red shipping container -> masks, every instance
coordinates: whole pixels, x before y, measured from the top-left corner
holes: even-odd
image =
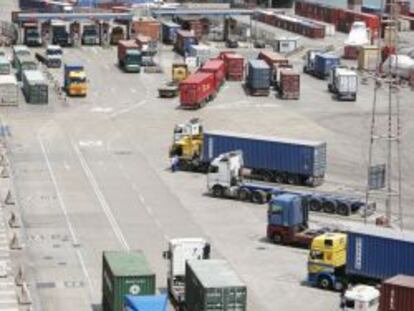
[[[413,311],[414,307],[414,277],[410,276],[402,275],[398,275],[386,280],[382,284],[381,288],[380,301],[380,311]]]
[[[238,54],[232,53],[226,53],[223,55],[223,59],[225,63],[226,69],[226,78],[227,80],[238,81],[242,81],[244,78],[244,57]]]
[[[225,79],[226,72],[225,68],[225,64],[223,60],[215,59],[214,60],[210,60],[205,63],[201,68],[200,71],[203,72],[208,73],[212,73],[214,76],[214,81],[215,89],[218,91]]]
[[[125,56],[127,50],[134,49],[138,50],[139,48],[138,44],[133,40],[120,40],[118,43],[118,49],[117,47],[118,56],[118,60],[123,60]]]
[[[358,46],[346,45],[348,46],[344,46],[344,53],[343,57],[344,59],[355,60],[358,58],[358,54],[359,50],[360,47]]]
[[[208,101],[214,98],[216,94],[214,74],[198,72],[191,75],[186,79],[180,82],[179,86],[180,96],[180,106],[183,108],[193,109],[197,109],[201,107]]]
[[[220,53],[218,58],[224,60],[225,60],[225,58],[227,54],[236,54],[236,52],[232,51],[224,51],[220,52]]]
[[[283,99],[299,99],[300,95],[300,74],[292,70],[286,69],[280,71],[279,92],[280,97]]]
[[[259,53],[258,58],[264,60],[272,69],[273,65],[274,64],[288,64],[288,59],[282,55],[278,53],[269,51],[263,51]]]
[[[146,36],[148,36],[154,41],[159,39],[160,33],[160,23],[156,20],[148,18],[142,18],[142,19],[135,21],[132,22],[131,26],[132,30],[136,35],[139,34]]]

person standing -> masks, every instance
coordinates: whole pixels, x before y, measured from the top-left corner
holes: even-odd
[[[178,170],[179,159],[177,155],[173,155],[171,158],[171,170],[173,173]]]

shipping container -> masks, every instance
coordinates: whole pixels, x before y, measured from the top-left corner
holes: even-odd
[[[141,35],[146,36],[151,38],[151,40],[156,41],[159,39],[160,35],[160,30],[161,26],[160,24],[156,19],[152,18],[141,18],[138,20],[134,20],[131,25],[132,31],[135,35]]]
[[[127,50],[139,50],[139,47],[135,40],[120,40],[118,43],[117,51],[118,59],[119,61],[124,59],[126,55]]]
[[[124,307],[121,311],[168,311],[168,300],[166,294],[162,294],[160,295],[147,295],[143,296],[129,295],[125,295],[124,300]]]
[[[187,310],[196,311],[245,311],[247,307],[247,287],[225,260],[212,259],[210,260],[191,260],[186,262],[185,285],[185,304]]]
[[[380,295],[380,304],[379,311],[410,311],[414,310],[414,277],[400,274],[393,277],[384,281],[381,286]]]
[[[316,76],[322,79],[324,79],[329,76],[329,73],[331,69],[336,67],[339,66],[339,58],[338,56],[327,53],[321,54],[319,53],[315,55],[314,64],[314,71]]]
[[[11,65],[8,59],[4,56],[0,56],[0,75],[9,75],[11,71]]]
[[[19,87],[15,76],[13,75],[0,75],[0,105],[3,106],[17,106],[19,102]]]
[[[213,73],[208,73],[196,72],[188,77],[188,78],[180,82],[179,86],[180,96],[180,105],[182,108],[195,109],[201,108],[203,106],[210,100],[214,99],[216,95],[215,80]]]
[[[198,66],[202,66],[205,63],[211,58],[214,58],[215,54],[217,54],[217,51],[213,48],[209,46],[202,44],[198,44],[200,45],[191,45],[189,51],[189,56],[197,58],[197,60]]]
[[[352,60],[356,60],[358,59],[358,55],[360,47],[361,46],[349,45],[345,45],[344,47],[344,51],[343,58],[346,59]]]
[[[299,38],[297,37],[278,37],[280,38],[275,38],[274,49],[276,52],[281,53],[288,53],[292,52],[298,48]]]
[[[27,103],[36,104],[48,104],[48,84],[46,80],[41,72],[37,70],[25,70],[22,77],[23,83],[23,93],[25,97]]]
[[[277,173],[297,174],[304,181],[309,178],[311,178],[316,181],[322,181],[327,167],[327,154],[325,142],[288,139],[273,137],[268,137],[222,132],[205,132],[203,138],[203,142],[202,161],[208,163],[221,154],[236,150],[242,150],[244,165],[247,169],[251,169],[254,175],[258,172],[268,171],[270,174]]]
[[[248,67],[246,81],[246,86],[249,90],[250,94],[255,95],[262,95],[266,96],[269,95],[269,91],[271,78],[271,69],[267,63],[263,60],[250,60],[248,63]]]
[[[280,80],[278,84],[279,96],[283,99],[299,99],[300,97],[300,75],[299,73],[292,70],[286,69],[284,69],[280,71]]]
[[[121,311],[123,306],[124,296],[128,294],[133,295],[154,295],[156,290],[156,280],[155,275],[148,263],[142,251],[105,251],[103,254],[103,271],[102,288],[103,292],[102,297],[102,311]]]
[[[414,276],[414,261],[411,259],[414,258],[414,235],[409,233],[391,229],[384,228],[364,226],[360,228],[354,228],[348,233],[346,269],[346,274],[351,275],[379,280],[383,280],[399,274]]]
[[[357,96],[358,88],[358,76],[356,72],[348,69],[338,67],[331,70],[329,79],[328,88],[329,92],[335,93],[338,100],[348,100],[355,101]]]
[[[238,81],[242,81],[244,78],[244,57],[239,54],[226,52],[221,54],[220,58],[224,60],[226,71],[226,78],[227,80]]]
[[[203,35],[204,30],[203,29],[204,27],[202,22],[199,17],[185,16],[180,16],[178,17],[177,18],[177,22],[182,26],[180,27],[184,30],[189,31],[194,35],[197,40],[200,40]]]
[[[177,35],[177,31],[180,29],[180,25],[170,21],[166,21],[162,22],[162,39],[164,43],[169,44],[174,44],[176,40]]]
[[[32,55],[21,55],[16,57],[16,76],[19,81],[20,79],[21,81],[23,72],[27,70],[36,70],[37,68],[37,63],[35,59]]]
[[[223,60],[217,59],[213,59],[215,60],[210,60],[205,63],[200,69],[201,72],[210,73],[214,74],[214,81],[215,89],[218,91],[223,83],[224,83],[225,77],[225,65]]]
[[[371,71],[375,71],[379,62],[381,56],[379,50],[377,46],[364,46],[359,50],[358,57],[358,69],[361,70]]]
[[[191,32],[183,30],[179,30],[178,32],[177,30],[177,39],[175,45],[175,50],[180,54],[184,56],[189,53],[190,46],[198,44],[198,42],[194,35]]]

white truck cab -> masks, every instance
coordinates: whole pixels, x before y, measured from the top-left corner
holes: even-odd
[[[163,253],[163,257],[168,260],[167,284],[168,290],[170,294],[178,305],[184,301],[185,286],[184,288],[185,278],[185,268],[187,260],[202,260],[209,259],[210,255],[210,245],[204,238],[177,238],[169,240],[168,250]]]
[[[341,311],[377,311],[379,306],[379,298],[380,294],[379,290],[374,287],[365,285],[357,285],[349,289],[345,292],[344,297],[343,305]]]

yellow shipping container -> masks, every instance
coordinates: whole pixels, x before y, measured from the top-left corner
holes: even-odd
[[[365,70],[372,71],[376,70],[377,63],[378,57],[382,57],[379,54],[379,50],[377,46],[373,46],[369,45],[371,46],[363,46],[360,50],[358,54],[358,69],[361,70]]]

